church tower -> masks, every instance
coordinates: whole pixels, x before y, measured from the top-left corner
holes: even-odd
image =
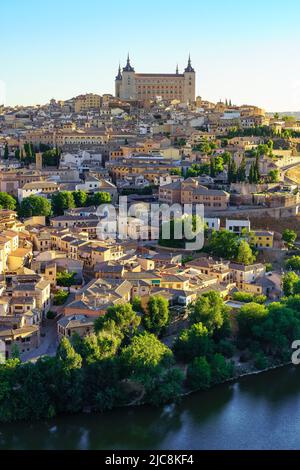
[[[123,68],[122,79],[122,88],[121,86],[122,91],[121,95],[123,99],[134,100],[136,99],[136,90],[135,75],[135,71],[133,67],[131,66],[129,54],[128,54],[126,66]]]
[[[188,63],[188,64],[184,72],[184,99],[185,103],[190,103],[195,102],[196,94],[196,74],[194,68],[192,67],[190,54],[189,56]]]
[[[121,67],[119,63],[119,65],[118,74],[115,79],[115,95],[117,98],[121,98],[121,94],[122,78]]]

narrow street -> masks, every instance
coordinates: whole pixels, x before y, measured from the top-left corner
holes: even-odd
[[[46,325],[41,328],[41,332],[40,345],[38,348],[22,354],[21,357],[22,362],[26,362],[30,361],[33,362],[37,361],[40,357],[45,356],[55,356],[58,344],[57,333],[57,325],[56,321],[52,320],[46,320]]]

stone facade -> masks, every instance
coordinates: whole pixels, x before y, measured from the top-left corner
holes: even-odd
[[[145,73],[147,74],[136,73],[130,62],[128,55],[127,64],[121,73],[121,66],[115,81],[115,94],[118,99],[128,100],[149,101],[160,97],[165,101],[170,101],[177,100],[183,103],[190,103],[195,102],[196,89],[196,74],[191,64],[191,59],[189,58],[187,66],[183,74],[179,74],[178,67],[175,74],[161,74]]]

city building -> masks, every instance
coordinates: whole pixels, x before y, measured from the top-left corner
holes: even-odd
[[[182,103],[191,103],[195,101],[196,95],[195,86],[196,88],[196,73],[192,66],[190,56],[183,74],[179,74],[178,65],[175,74],[136,73],[130,62],[129,54],[126,65],[121,72],[120,66],[115,82],[115,93],[116,97],[125,100],[133,100],[146,101],[155,100],[159,97],[165,101],[170,101],[177,100]]]

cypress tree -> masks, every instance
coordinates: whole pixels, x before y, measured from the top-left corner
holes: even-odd
[[[231,154],[229,158],[228,156],[228,184],[231,184],[232,182],[232,159]]]
[[[254,183],[254,177],[255,179],[254,172],[254,167],[252,162],[250,169],[249,176],[249,182],[250,184]]]
[[[240,182],[244,182],[246,179],[246,163],[245,156],[243,156],[240,167],[239,166],[238,173],[238,181]]]
[[[8,144],[5,145],[4,154],[4,159],[8,159],[9,157],[9,151]]]
[[[255,165],[255,177],[256,181],[254,182],[258,183],[259,182],[261,177],[260,173],[259,164],[259,157],[257,154]]]
[[[216,175],[215,166],[215,162],[214,158],[211,158],[210,163],[210,175],[211,177],[215,177]]]
[[[232,183],[236,183],[237,181],[238,174],[238,170],[236,162],[233,159],[231,167],[231,173]]]

